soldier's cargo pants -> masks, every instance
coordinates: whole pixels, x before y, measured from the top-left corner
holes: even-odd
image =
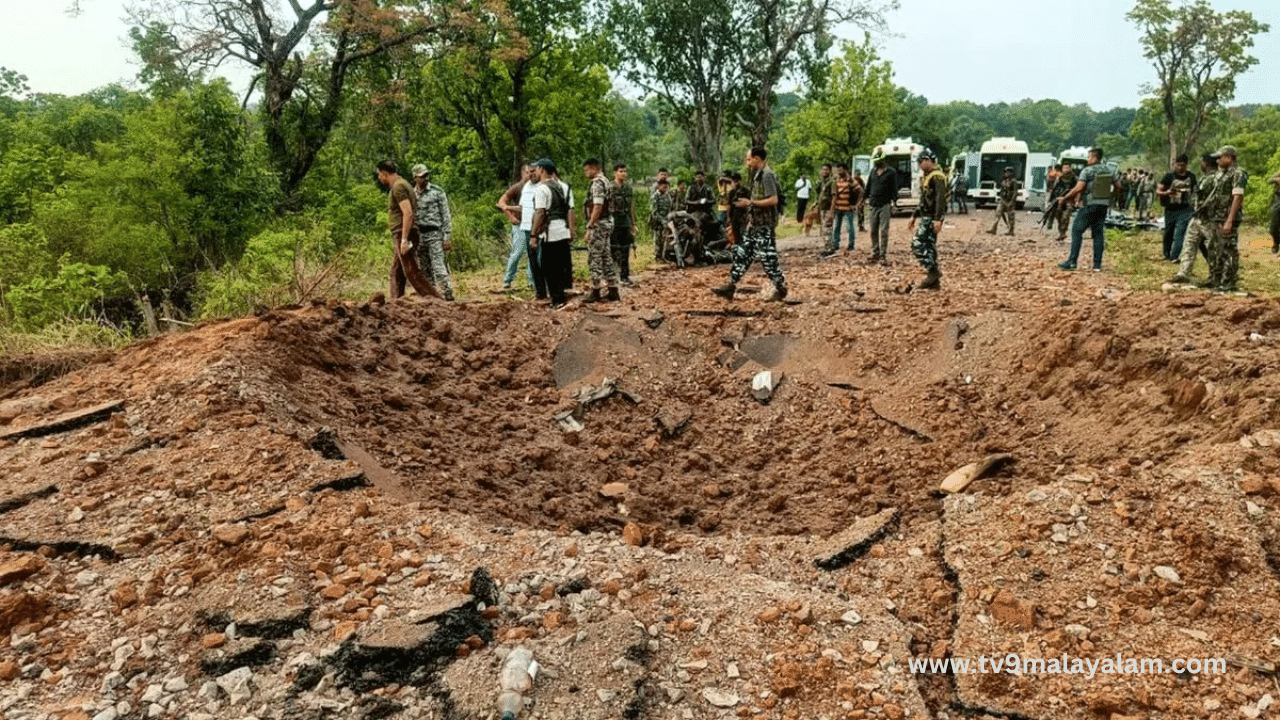
[[[612,257],[611,238],[613,227],[612,220],[601,219],[596,223],[596,227],[590,230],[587,242],[588,248],[588,263],[592,288],[598,288],[602,282],[607,284],[609,288],[616,288],[619,284],[619,276],[617,267]]]
[[[932,227],[932,220],[928,218],[919,218],[915,233],[911,244],[912,252],[925,270],[930,273],[939,271],[937,257],[937,236]]]
[[[420,231],[423,240],[418,249],[418,260],[424,274],[431,279],[434,286],[446,300],[453,300],[453,288],[450,275],[445,260],[443,233],[437,230],[424,232]]]
[[[1214,282],[1214,287],[1222,287],[1232,289],[1237,288],[1239,273],[1238,229],[1233,226],[1231,234],[1224,234],[1219,221],[1211,221],[1211,227],[1209,261],[1210,265],[1210,280]]]
[[[996,213],[996,218],[991,230],[992,233],[996,233],[1002,219],[1007,222],[1009,234],[1014,232],[1016,219],[1016,203],[1008,203],[1000,201]]]
[[[759,259],[766,275],[779,287],[785,285],[785,278],[780,268],[776,245],[774,228],[751,227],[745,231],[742,241],[734,245],[731,250],[732,264],[730,275],[730,282],[736,284],[741,279],[754,260]]]
[[[1210,237],[1212,232],[1207,221],[1193,217],[1188,224],[1180,256],[1180,263],[1177,275],[1183,278],[1191,278],[1198,252],[1204,254],[1207,261],[1210,257]]]

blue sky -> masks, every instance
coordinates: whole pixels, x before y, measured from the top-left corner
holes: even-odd
[[[1154,72],[1142,55],[1135,28],[1123,18],[1132,3],[1122,0],[1085,0],[1072,3],[1028,2],[1020,0],[900,0],[900,8],[889,16],[891,36],[880,38],[883,56],[893,62],[896,82],[933,101],[970,100],[981,104],[1053,97],[1067,104],[1087,103],[1099,111],[1118,106],[1136,107],[1142,83],[1154,80]],[[128,29],[123,2],[106,0],[81,0],[83,14],[72,19],[64,12],[71,0],[0,0],[0,65],[27,74],[32,90],[75,95],[114,81],[131,82],[137,71],[125,41]],[[1270,0],[1211,0],[1217,9],[1246,9],[1274,29],[1259,38],[1254,53],[1262,63],[1240,80],[1235,103],[1280,103],[1280,3]],[[236,88],[246,87],[249,73],[229,65],[225,70]],[[862,32],[853,27],[839,29],[847,39],[859,40]]]

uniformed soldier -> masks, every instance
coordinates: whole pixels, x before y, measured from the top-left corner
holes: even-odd
[[[617,163],[614,169],[614,182],[610,188],[612,194],[611,203],[613,226],[611,241],[611,250],[614,262],[618,270],[621,284],[631,286],[629,257],[635,241],[636,227],[634,209],[634,193],[628,178],[628,169],[625,163]]]
[[[1058,242],[1066,239],[1072,213],[1074,208],[1064,203],[1054,203],[1060,198],[1066,195],[1076,185],[1076,177],[1073,165],[1064,162],[1059,176],[1050,195],[1049,202],[1055,204],[1051,211],[1050,228],[1056,220],[1058,231]]]
[[[764,270],[775,285],[775,291],[767,300],[780,301],[786,298],[788,291],[786,281],[778,262],[775,231],[781,193],[777,177],[773,170],[766,165],[767,151],[761,147],[754,147],[747,152],[746,161],[750,174],[750,197],[736,200],[734,206],[748,210],[747,227],[741,242],[734,245],[731,252],[733,261],[728,284],[711,289],[714,294],[729,300],[733,300],[737,283],[756,259],[760,260]]]
[[[1209,255],[1210,263],[1209,283],[1215,292],[1233,292],[1237,290],[1239,271],[1238,232],[1243,218],[1242,205],[1249,175],[1237,164],[1237,152],[1234,146],[1222,146],[1213,156],[1218,160],[1218,173],[1212,178],[1213,188],[1208,200],[1209,212],[1208,217],[1212,225],[1211,243]]]
[[[424,246],[422,254],[427,265],[422,270],[445,300],[454,301],[453,288],[444,253],[451,248],[451,215],[447,197],[441,187],[430,183],[430,172],[424,164],[416,164],[412,170],[415,182],[416,204],[415,220]]]
[[[612,193],[602,171],[600,160],[591,157],[583,164],[584,174],[590,184],[584,206],[587,219],[587,230],[588,262],[592,289],[584,301],[591,303],[606,300],[615,301],[620,300],[618,271],[611,253],[611,238],[613,227],[613,216],[610,202]]]
[[[913,253],[927,273],[926,278],[918,285],[920,289],[939,290],[941,275],[937,258],[937,238],[942,229],[948,203],[947,192],[949,184],[946,174],[938,169],[936,155],[928,148],[919,153],[917,160],[922,176],[920,201],[909,223],[908,230],[913,231],[912,248]],[[923,219],[917,226],[917,221]]]
[[[655,190],[650,197],[650,208],[649,225],[652,232],[655,251],[655,259],[661,259],[664,244],[663,235],[668,216],[671,212],[673,207],[673,196],[669,190],[669,182],[667,178],[660,175]]]
[[[1014,170],[1010,167],[1006,167],[998,187],[999,204],[996,213],[995,221],[989,233],[995,235],[1001,220],[1005,220],[1008,226],[1007,235],[1014,235],[1016,216],[1016,204],[1018,189],[1018,183],[1014,176]]]

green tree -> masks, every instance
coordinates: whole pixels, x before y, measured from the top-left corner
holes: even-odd
[[[1215,113],[1220,113],[1234,96],[1237,77],[1259,62],[1250,52],[1257,34],[1269,32],[1269,26],[1256,20],[1251,13],[1238,10],[1217,12],[1204,0],[1174,4],[1164,0],[1138,0],[1126,17],[1139,28],[1145,57],[1152,61],[1157,74],[1156,82],[1146,88],[1157,98],[1164,128],[1169,160],[1195,147]]]
[[[212,68],[231,58],[258,70],[250,90],[262,89],[263,133],[279,182],[285,209],[298,207],[298,191],[339,120],[350,74],[362,65],[397,48],[414,47],[436,50],[471,33],[502,15],[479,0],[440,0],[425,5],[407,0],[307,0],[291,0],[283,7],[269,0],[208,0],[197,3],[171,3],[166,0],[149,0],[130,11],[139,27],[163,26],[172,36],[178,62],[196,72]]]
[[[784,125],[787,137],[794,146],[803,148],[808,155],[815,158],[846,160],[884,140],[890,130],[895,104],[892,64],[880,58],[868,33],[861,44],[845,43],[842,56],[832,62],[826,87],[814,93],[814,97],[788,118]]]

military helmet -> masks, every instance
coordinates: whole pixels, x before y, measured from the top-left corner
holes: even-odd
[[[935,162],[937,161],[937,156],[932,150],[925,148],[917,155],[917,162],[925,160],[929,160]]]

